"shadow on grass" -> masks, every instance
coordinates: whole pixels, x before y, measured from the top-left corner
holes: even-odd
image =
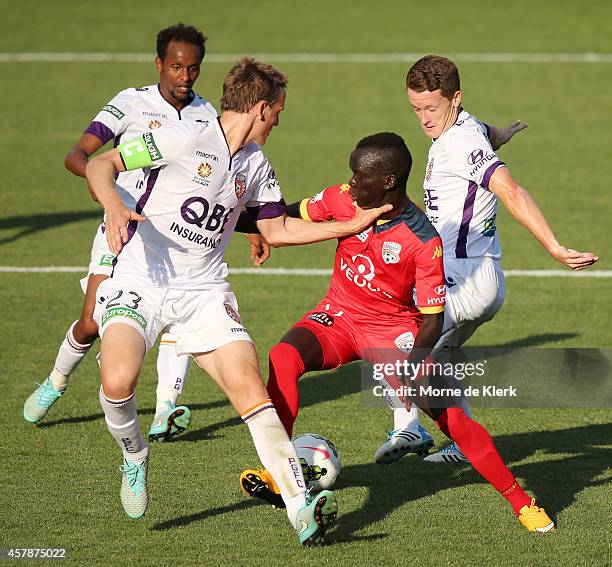
[[[596,479],[609,468],[612,457],[612,449],[602,446],[612,444],[612,423],[600,425],[591,425],[560,430],[497,436],[495,441],[505,462],[518,464],[511,466],[512,473],[523,481],[524,488],[538,497],[538,502],[544,506],[553,519],[575,501],[578,494],[585,488],[612,484],[612,478]],[[450,488],[487,483],[469,465],[432,465],[415,456],[409,456],[394,464],[385,467],[372,463],[344,467],[335,488],[364,487],[368,489],[368,497],[361,509],[344,515],[341,509],[338,525],[329,532],[328,542],[337,543],[385,539],[389,534],[358,535],[358,532],[380,521],[408,502],[419,500]],[[265,504],[252,500],[209,510],[196,514],[176,518],[155,525],[152,529],[159,530],[173,529],[225,513]],[[563,455],[543,462],[519,464],[535,453],[542,455]],[[499,496],[499,505],[508,509],[508,526],[515,522],[509,505]],[[425,508],[420,519],[426,521],[427,512]],[[464,512],[470,513],[467,504]]]
[[[578,494],[585,488],[612,484],[612,478],[596,480],[608,468],[612,458],[612,449],[601,446],[612,444],[612,422],[560,430],[497,436],[493,439],[506,463],[519,462],[510,467],[513,474],[522,480],[523,487],[537,498],[538,503],[544,506],[553,519],[575,501]],[[330,533],[328,540],[340,543],[363,539],[355,533],[380,521],[405,503],[434,495],[439,491],[472,484],[487,484],[470,465],[432,465],[415,456],[409,456],[392,465],[383,467],[374,463],[344,467],[335,488],[360,486],[368,488],[368,497],[362,508],[341,517],[336,529]],[[535,453],[546,455],[565,455],[542,462],[519,464]],[[511,507],[499,496],[499,504],[509,510],[509,526],[513,523]],[[466,504],[465,513],[470,513]],[[422,518],[425,522],[426,510]]]
[[[503,344],[489,345],[485,348],[508,348],[531,347],[535,347],[544,344],[550,344],[576,338],[580,335],[577,333],[573,333],[565,332],[563,333],[550,333],[534,335],[511,341]]]
[[[319,374],[307,375],[300,380],[300,410],[326,401],[337,400],[360,391],[360,372],[358,363],[346,365],[335,371],[329,371]],[[233,426],[244,425],[240,417],[233,417],[224,421],[209,425],[201,429],[192,430],[176,438],[173,442],[193,442],[211,439],[211,433]],[[193,410],[197,406],[189,404]]]
[[[234,512],[238,510],[248,509],[259,504],[257,501],[251,500],[244,500],[238,503],[226,506],[211,509],[195,514],[177,518],[156,524],[151,527],[151,530],[156,531],[162,531],[177,528],[207,519],[222,514]]]
[[[23,229],[11,237],[4,238],[0,238],[0,245],[14,242],[22,238],[44,230],[72,223],[95,218],[102,219],[102,210],[93,210],[89,211],[77,211],[30,215],[32,216],[19,216],[0,218],[0,230],[20,228]]]
[[[101,420],[105,417],[103,413],[90,414],[92,415],[63,418],[52,421],[43,422],[35,426],[42,429],[64,424],[82,423]],[[201,410],[214,409],[228,405],[230,403],[224,399],[219,401],[196,404],[190,404],[189,407],[192,410]],[[141,408],[137,410],[139,415],[154,415],[155,411],[155,408]]]

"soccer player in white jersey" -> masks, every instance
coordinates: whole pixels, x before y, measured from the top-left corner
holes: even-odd
[[[122,90],[97,114],[65,160],[66,167],[77,176],[84,177],[88,158],[109,141],[113,140],[116,147],[122,139],[132,139],[143,132],[161,129],[174,122],[200,122],[213,120],[217,113],[215,107],[191,90],[200,73],[200,68],[205,52],[205,36],[193,26],[178,24],[160,31],[157,37],[157,57],[155,61],[160,84]],[[110,250],[106,240],[104,222],[97,230],[92,249],[88,278],[84,279],[85,297],[80,318],[70,326],[61,345],[53,368],[49,376],[37,390],[29,397],[24,406],[24,416],[27,421],[37,423],[46,415],[51,405],[65,392],[69,377],[87,353],[98,335],[98,327],[93,318],[96,289],[112,273],[115,256]],[[183,387],[188,365],[188,356],[175,356],[174,339],[170,334],[164,334],[161,339],[157,364],[158,376],[156,412],[149,433],[150,439],[166,440],[186,428],[190,420],[190,410],[185,406],[175,406]],[[147,189],[142,171],[120,173],[116,181],[117,189],[127,206],[134,208]],[[254,235],[249,238],[254,262],[259,265],[267,257],[263,249],[257,250],[262,238]]]
[[[444,267],[447,285],[445,318],[443,334],[435,350],[460,347],[469,339],[479,326],[492,318],[502,306],[505,293],[504,275],[501,266],[501,248],[496,228],[497,200],[501,201],[516,220],[526,227],[551,256],[567,267],[576,270],[587,268],[599,260],[592,252],[579,252],[561,245],[550,228],[542,212],[526,190],[514,180],[508,168],[494,152],[527,125],[518,121],[503,129],[487,126],[463,109],[458,69],[453,62],[441,56],[427,55],[415,63],[408,72],[406,82],[408,98],[424,133],[432,140],[424,180],[424,200],[428,217],[442,238]],[[431,437],[418,423],[418,409],[414,406],[408,411],[396,400],[387,399],[394,411],[394,430],[389,433],[389,439],[376,451],[375,460],[382,465],[393,462],[408,452],[416,452],[432,444]],[[429,462],[468,462],[454,442],[447,447],[425,458]]]
[[[287,217],[278,181],[261,149],[284,107],[287,77],[271,66],[246,58],[233,67],[224,79],[220,118],[197,123],[182,123],[140,136],[90,160],[86,174],[92,190],[106,211],[106,235],[112,252],[117,254],[113,275],[99,286],[94,316],[101,329],[101,380],[100,399],[109,430],[124,454],[121,500],[127,515],[135,518],[144,515],[148,501],[146,485],[148,448],[138,426],[134,393],[141,361],[162,328],[175,334],[177,355],[189,354],[210,374],[248,426],[261,461],[277,481],[290,519],[303,546],[320,542],[338,507],[331,491],[307,497],[300,462],[264,386],[254,346],[240,318],[235,297],[225,279],[229,271],[222,255],[243,206],[255,217],[258,230],[274,246],[311,243],[361,231],[391,206],[364,211],[357,208],[355,217],[348,221],[315,224]],[[127,170],[142,171],[147,189],[134,211],[126,207],[115,188],[114,174]]]

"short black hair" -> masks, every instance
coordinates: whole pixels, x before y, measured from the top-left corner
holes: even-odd
[[[202,61],[205,54],[205,44],[207,37],[202,34],[202,32],[193,26],[179,23],[171,26],[160,31],[157,36],[157,41],[156,48],[159,59],[164,60],[167,54],[168,45],[171,41],[191,43],[200,49],[201,57]]]
[[[412,156],[405,142],[402,137],[395,133],[389,132],[383,132],[368,136],[360,140],[355,149],[358,150],[363,150],[369,154],[369,167],[373,168],[383,175],[395,175],[397,179],[397,186],[405,188],[408,180],[412,165]]]

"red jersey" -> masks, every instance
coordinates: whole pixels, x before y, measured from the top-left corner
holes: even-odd
[[[356,235],[339,238],[336,253],[333,273],[327,298],[336,303],[347,308],[352,314],[365,319],[393,317],[398,315],[420,317],[420,313],[431,314],[443,312],[446,292],[442,253],[442,243],[439,235],[422,210],[411,202],[400,215],[390,220],[380,220],[373,226]],[[303,219],[312,221],[347,220],[353,217],[355,208],[347,184],[329,187],[311,198],[303,200],[300,205],[300,214]]]

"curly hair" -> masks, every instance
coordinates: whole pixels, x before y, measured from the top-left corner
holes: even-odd
[[[157,36],[157,43],[156,48],[159,59],[164,60],[167,54],[168,44],[173,41],[178,42],[185,42],[194,45],[199,48],[201,56],[200,61],[203,60],[205,53],[205,44],[207,37],[202,34],[202,32],[193,26],[180,23],[161,30]]]

